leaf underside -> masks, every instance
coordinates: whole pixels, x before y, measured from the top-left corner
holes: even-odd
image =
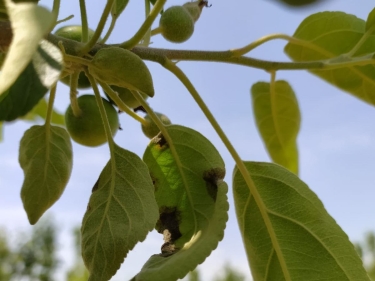
[[[245,162],[246,168],[251,175],[258,195],[253,195],[246,184],[242,175],[236,167],[234,171],[233,184],[236,213],[252,273],[254,281],[272,281],[276,280],[299,281],[315,281],[320,280],[341,281],[348,280],[353,281],[369,279],[360,259],[353,246],[344,232],[327,212],[318,197],[295,175],[279,165],[271,163]]]
[[[286,54],[293,60],[298,62],[303,61],[326,60],[349,52],[361,38],[365,32],[366,25],[365,21],[354,16],[340,12],[321,12],[307,17],[300,25],[293,36],[304,41],[311,43],[311,47],[301,46],[294,43],[288,43],[285,48]],[[364,66],[356,66],[330,70],[310,71],[321,78],[343,90],[370,104],[375,105],[375,72],[374,65],[368,65]],[[356,53],[355,56],[362,56],[366,54],[374,53],[375,47],[375,36],[370,36],[363,45]]]
[[[300,113],[297,99],[293,90],[287,82],[281,80],[276,82],[272,85],[266,82],[259,82],[253,85],[251,90],[253,110],[257,127],[264,143],[270,156],[274,162],[283,166],[298,175],[298,150],[296,140],[299,131],[300,123]]]
[[[162,247],[162,253],[151,257],[134,280],[173,281],[184,276],[205,260],[217,246],[219,241],[222,240],[227,218],[228,203],[226,195],[228,186],[222,180],[225,174],[225,168],[224,163],[214,146],[204,137],[199,133],[186,127],[175,125],[168,125],[166,129],[170,138],[169,142],[160,134],[154,138],[146,150],[143,158],[148,167],[155,186],[155,195],[159,207],[160,217],[155,229],[164,234],[164,243]]]
[[[82,224],[82,253],[85,264],[90,273],[89,281],[101,281],[110,280],[119,268],[127,254],[137,243],[144,240],[148,232],[153,229],[158,218],[158,209],[154,195],[154,188],[147,167],[138,156],[131,152],[123,149],[115,145],[113,156],[104,168],[97,182],[94,186]]]
[[[72,147],[69,134],[65,129],[54,126],[48,127],[44,126],[34,126],[27,130],[21,140],[19,154],[19,162],[25,176],[21,191],[21,196],[26,213],[31,224],[35,224],[47,209],[51,207],[61,196],[69,180],[72,168]]]

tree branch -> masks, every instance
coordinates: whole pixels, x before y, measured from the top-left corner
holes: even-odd
[[[324,69],[325,65],[324,61],[298,62],[283,62],[269,61],[243,56],[235,56],[230,50],[226,51],[206,51],[184,50],[163,49],[137,46],[130,50],[143,59],[159,63],[163,65],[166,59],[182,61],[201,61],[218,62],[234,64],[246,66],[265,70],[265,71],[288,70]],[[62,41],[65,50],[68,55],[78,56],[83,44],[79,42],[56,36],[57,35],[49,34],[45,38],[57,47],[59,41]],[[0,50],[4,47],[8,47],[11,41],[12,33],[9,22],[0,22]],[[96,52],[102,48],[115,47],[119,47],[118,43],[110,45],[97,43],[93,47],[88,53],[89,55],[93,56]]]

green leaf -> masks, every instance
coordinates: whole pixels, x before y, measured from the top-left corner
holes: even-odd
[[[22,117],[23,120],[34,121],[35,121],[40,118],[45,119],[47,115],[47,111],[48,105],[46,99],[42,98],[36,106],[29,113]],[[53,109],[52,114],[52,118],[51,123],[59,125],[65,126],[65,119],[64,114],[62,114]]]
[[[318,197],[295,175],[279,165],[271,163],[245,162],[246,169],[250,174],[254,183],[254,190],[250,191],[237,167],[234,169],[233,182],[234,196],[236,212],[254,281],[262,280],[311,281],[321,280],[340,281],[370,281],[360,259],[348,237],[327,212]]]
[[[113,18],[118,18],[120,15],[125,9],[129,1],[130,0],[115,0],[111,10],[111,14]]]
[[[253,85],[251,89],[253,107],[256,124],[268,152],[273,161],[287,168],[298,175],[298,150],[296,140],[300,126],[300,114],[297,99],[291,86],[285,81],[276,81],[274,85],[264,82],[259,82]]]
[[[369,14],[367,19],[366,24],[365,30],[366,32],[370,30],[371,29],[375,28],[375,7]],[[370,34],[375,34],[375,30],[372,30],[374,31]]]
[[[127,254],[137,243],[144,240],[148,232],[153,229],[158,218],[158,209],[154,195],[154,188],[147,167],[138,156],[131,152],[123,149],[115,145],[113,155],[111,159],[103,169],[98,180],[94,186],[82,224],[82,255],[86,266],[90,273],[89,281],[105,281],[110,279],[116,273]]]
[[[131,280],[144,281],[174,281],[185,276],[188,272],[192,270],[199,264],[203,263],[204,261],[217,246],[219,241],[224,237],[224,231],[228,217],[227,213],[229,208],[226,194],[228,189],[225,181],[218,184],[217,197],[213,214],[207,227],[196,233],[189,242],[185,244],[183,248],[172,255],[164,254],[152,255],[142,268],[140,272]]]
[[[288,43],[284,49],[291,59],[298,62],[302,61],[325,60],[336,57],[349,52],[357,43],[362,37],[365,32],[365,22],[357,17],[341,12],[321,12],[308,17],[300,24],[293,37],[306,41],[311,47],[301,46],[294,43]],[[372,65],[356,66],[330,70],[310,71],[328,82],[349,93],[375,106],[375,73]],[[356,56],[373,53],[375,49],[375,37],[371,35],[356,53]]]
[[[47,41],[43,40],[40,45],[31,62],[27,66],[15,82],[4,94],[0,96],[0,121],[12,121],[28,113],[34,108],[47,92],[52,85],[58,81],[62,67],[62,63],[63,59],[60,50]]]
[[[6,0],[7,10],[12,26],[13,37],[5,60],[0,75],[0,99],[2,94],[13,84],[29,63],[37,49],[40,42],[51,27],[53,23],[53,14],[45,8],[35,5],[37,4],[23,3],[15,4],[10,0]]]
[[[44,126],[34,126],[27,130],[21,140],[19,152],[19,162],[25,176],[21,191],[21,196],[30,224],[35,224],[47,209],[51,207],[61,196],[69,180],[72,168],[72,147],[69,135],[65,129],[59,127],[42,125]]]
[[[176,125],[168,125],[166,129],[170,138],[169,142],[162,136],[154,138],[146,150],[143,159],[148,166],[155,186],[155,196],[159,207],[160,217],[156,227],[159,233],[163,233],[165,242],[162,247],[162,253],[152,256],[134,280],[173,281],[183,277],[206,259],[217,246],[223,235],[227,219],[228,202],[226,196],[227,186],[222,180],[225,174],[225,168],[224,163],[215,147],[201,134],[191,129]]]

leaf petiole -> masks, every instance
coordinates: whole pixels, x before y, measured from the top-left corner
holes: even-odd
[[[103,89],[108,95],[116,104],[120,110],[126,113],[139,122],[144,125],[148,124],[147,123],[146,120],[137,114],[128,107],[121,99],[118,95],[110,86],[103,82],[99,81],[98,82]]]
[[[112,7],[115,0],[108,0],[104,9],[97,27],[91,39],[80,49],[78,53],[81,55],[85,55],[87,53],[94,47],[98,40],[103,30],[108,17],[110,12],[111,12]]]
[[[82,35],[81,42],[84,43],[88,42],[89,38],[88,37],[88,21],[86,7],[85,0],[79,0],[80,8],[81,19],[82,31]]]
[[[112,136],[111,130],[107,115],[104,106],[99,90],[97,86],[97,82],[93,76],[89,73],[87,69],[85,69],[85,73],[86,75],[89,80],[94,92],[97,104],[98,105],[101,116],[103,123],[108,143],[109,149],[110,149],[111,159],[114,159],[114,155],[115,147],[116,145]]]
[[[158,0],[153,7],[153,8],[142,25],[132,38],[120,44],[119,47],[126,49],[131,49],[139,43],[148,31],[158,15],[163,8],[163,7],[166,2],[166,0]]]

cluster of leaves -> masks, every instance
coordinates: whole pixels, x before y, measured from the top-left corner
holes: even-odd
[[[347,236],[326,211],[320,200],[298,177],[298,150],[296,142],[300,124],[300,112],[295,94],[288,82],[276,80],[276,72],[285,69],[305,69],[343,90],[371,104],[375,104],[373,61],[375,46],[375,10],[370,13],[367,21],[341,12],[323,12],[309,16],[298,27],[293,37],[281,34],[266,36],[242,48],[223,52],[164,50],[149,48],[150,37],[159,33],[170,42],[181,43],[189,39],[207,1],[200,0],[164,9],[165,0],[145,3],[147,18],[133,37],[119,44],[105,44],[117,20],[127,6],[128,1],[108,0],[96,31],[89,32],[84,0],[80,1],[82,24],[82,32],[78,38],[63,35],[57,36],[50,33],[57,23],[60,1],[55,0],[52,12],[34,3],[15,3],[10,0],[4,0],[0,7],[7,20],[0,23],[4,27],[1,41],[5,57],[0,77],[0,122],[9,122],[28,115],[45,117],[45,125],[34,126],[25,132],[20,144],[19,161],[25,175],[21,196],[29,220],[32,225],[60,198],[70,178],[73,159],[71,139],[84,145],[96,146],[107,142],[110,150],[110,159],[104,167],[93,189],[81,227],[83,260],[90,274],[89,280],[109,280],[116,273],[128,252],[154,228],[165,237],[160,253],[152,256],[132,280],[154,280],[173,281],[184,276],[207,258],[223,237],[228,214],[227,185],[223,180],[226,172],[224,163],[218,151],[201,133],[186,127],[165,122],[150,107],[144,98],[156,96],[152,76],[143,60],[156,61],[176,76],[186,87],[216,131],[236,162],[233,174],[233,188],[237,218],[254,280],[315,280],[322,276],[328,280],[369,280],[361,261]],[[260,68],[270,72],[270,82],[257,82],[251,88],[256,124],[271,158],[276,163],[261,163],[242,160],[190,81],[177,65],[178,60],[218,61]],[[141,123],[152,138],[142,158],[116,144],[113,137],[118,127],[117,116],[110,102]],[[245,56],[249,51],[272,39],[288,39],[285,51],[294,62],[274,62],[258,60]],[[69,76],[71,102],[63,121],[53,108],[57,81]],[[120,94],[122,89],[134,99],[148,115],[145,119],[132,110]],[[89,98],[77,97],[80,77],[87,78],[94,92]],[[104,37],[100,39],[106,20],[111,15],[111,25]],[[109,97],[109,102],[101,97],[98,84]],[[151,30],[151,26],[160,14],[159,26]],[[50,91],[48,103],[43,98]]]

